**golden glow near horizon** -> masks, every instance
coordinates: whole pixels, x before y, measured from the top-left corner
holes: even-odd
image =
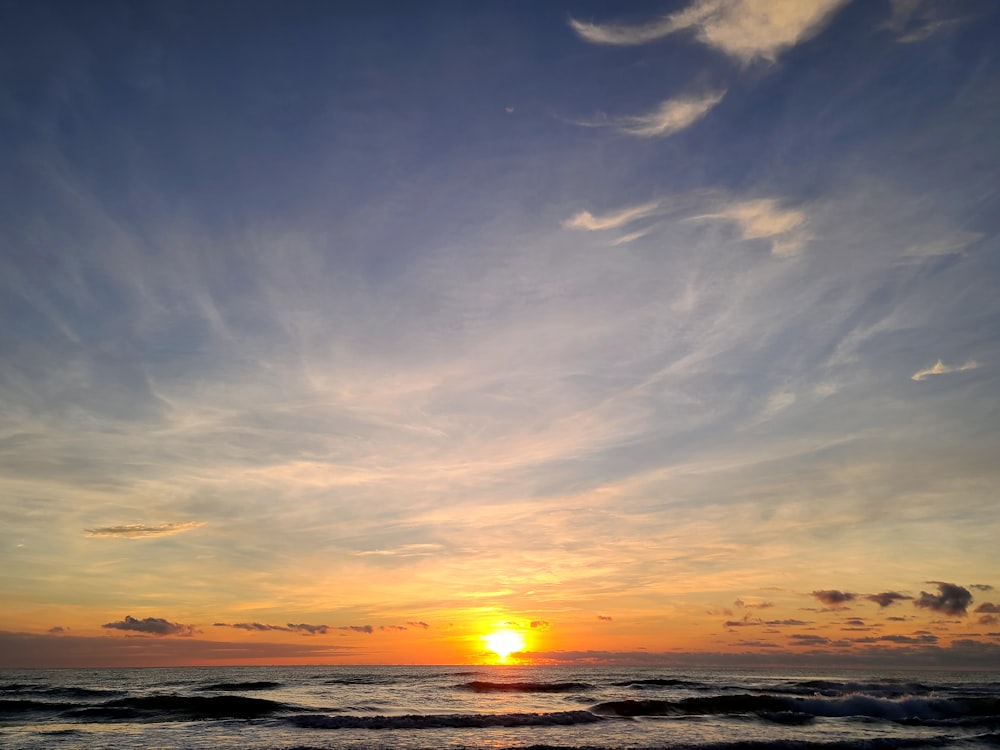
[[[501,629],[490,633],[482,638],[487,649],[495,654],[499,662],[506,662],[508,658],[511,654],[520,652],[525,650],[526,646],[523,636],[519,633],[510,629]]]

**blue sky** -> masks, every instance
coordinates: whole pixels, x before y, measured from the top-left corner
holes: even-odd
[[[123,630],[146,637],[156,658],[237,636],[250,657],[322,642],[292,659],[474,661],[479,634],[499,624],[524,630],[535,658],[561,661],[583,651],[620,659],[727,653],[819,658],[909,656],[1000,659],[997,475],[1000,318],[998,220],[1000,62],[995,51],[1000,9],[973,1],[695,0],[691,2],[275,3],[6,3],[0,7],[0,564],[0,632],[53,649],[124,642]],[[845,635],[844,617],[863,618],[866,636]],[[751,640],[735,623],[743,617],[768,635]],[[905,596],[883,607],[863,597],[888,592]]]

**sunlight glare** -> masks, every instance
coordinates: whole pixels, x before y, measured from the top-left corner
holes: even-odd
[[[519,633],[509,630],[499,630],[482,637],[487,649],[495,653],[501,662],[505,660],[510,654],[524,650],[525,644],[523,637]]]

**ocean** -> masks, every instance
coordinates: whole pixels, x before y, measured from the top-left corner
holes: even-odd
[[[11,750],[230,750],[271,750],[295,748],[437,750],[524,748],[697,748],[701,750],[956,748],[1000,747],[1000,673],[885,672],[517,666],[457,667],[278,667],[19,670],[0,671],[0,747]]]

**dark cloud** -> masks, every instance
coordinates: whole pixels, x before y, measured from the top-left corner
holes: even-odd
[[[995,614],[1000,613],[1000,605],[989,602],[984,602],[977,607],[974,611],[977,613],[990,613]]]
[[[937,636],[924,632],[923,633],[915,634],[911,636],[901,635],[884,635],[879,637],[879,641],[903,644],[930,644],[935,643],[939,640]]]
[[[894,621],[903,622],[907,621],[908,618],[903,616],[891,616],[886,618],[887,621]]]
[[[858,618],[850,618],[844,621],[845,625],[858,626],[856,627],[866,626],[865,620]]]
[[[602,615],[597,615],[598,620],[610,622],[614,620],[612,616]]]
[[[771,602],[766,601],[757,603],[747,602],[741,599],[734,600],[734,606],[742,608],[753,609],[764,609],[776,606]]]
[[[914,601],[914,605],[921,608],[926,608],[952,616],[966,616],[967,608],[972,603],[972,596],[968,589],[953,583],[929,581],[938,587],[939,594],[935,595],[922,591],[919,598]]]
[[[894,591],[881,592],[883,593],[866,595],[864,599],[877,603],[882,608],[887,607],[898,601],[907,600],[911,600],[914,598]]]
[[[818,590],[812,592],[812,595],[825,605],[834,607],[842,605],[847,602],[852,601],[856,598],[857,594],[836,590]]]
[[[283,626],[275,625],[263,624],[255,622],[251,623],[235,623],[231,624],[219,622],[215,622],[212,627],[228,627],[253,632],[258,632],[279,631],[290,632],[291,628]]]
[[[828,645],[831,643],[829,639],[822,636],[811,634],[793,634],[789,636],[789,641],[794,645],[807,645],[811,646]]]
[[[393,625],[385,625],[383,626],[379,626],[379,631],[406,631],[409,629],[405,626]]]
[[[1000,618],[996,615],[991,614],[987,614],[979,617],[978,624],[987,625],[993,625],[1000,624]]]
[[[60,634],[65,632],[65,628],[61,626],[55,626],[46,631],[51,634]]]
[[[994,590],[994,586],[987,584],[971,584],[968,588],[974,589],[980,591],[986,592]]]
[[[369,625],[365,625],[361,626],[352,625],[350,626],[341,626],[336,628],[337,630],[363,633],[367,634],[371,634],[374,630],[373,626]]]
[[[736,621],[727,621],[724,623],[725,627],[739,627],[762,626],[776,627],[777,626],[800,626],[810,624],[808,621],[803,621],[795,619],[774,620],[766,621],[746,615],[742,620]]]
[[[215,627],[226,627],[243,630],[251,632],[269,632],[273,631],[284,632],[298,632],[305,635],[326,634],[331,628],[326,625],[315,625],[303,623],[297,624],[289,623],[285,625],[264,624],[256,622],[232,623],[217,622],[212,624]]]
[[[319,634],[326,634],[329,630],[329,626],[324,624],[316,625],[303,623],[297,624],[288,623],[287,626],[290,630],[310,635]]]
[[[128,614],[123,620],[104,624],[102,628],[136,632],[159,636],[177,635],[190,636],[194,634],[195,630],[193,626],[169,622],[165,619],[150,617],[140,620]]]
[[[546,630],[550,628],[550,623],[545,620],[535,620],[530,622],[530,627],[533,629],[539,629]]]
[[[428,629],[431,627],[428,623],[421,621],[408,621],[406,624],[411,627],[423,629]]]

